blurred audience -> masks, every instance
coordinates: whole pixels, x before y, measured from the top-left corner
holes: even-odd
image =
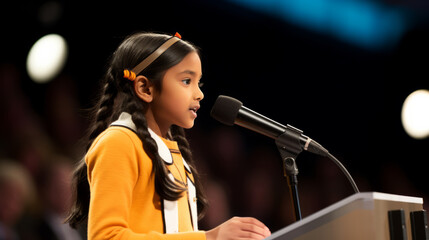
[[[22,216],[34,199],[34,188],[31,180],[26,170],[18,163],[7,160],[0,160],[0,240],[16,240],[21,239],[21,234],[18,229],[18,224]]]
[[[211,181],[206,181],[205,186],[205,191],[209,200],[210,207],[208,208],[205,216],[202,220],[199,225],[201,229],[211,229],[226,221],[232,216],[230,208],[230,200],[228,196],[225,191],[225,187],[218,181],[209,180]]]
[[[82,239],[78,232],[70,227],[68,224],[64,224],[64,220],[72,203],[72,197],[71,190],[72,186],[71,181],[73,167],[68,160],[58,156],[49,164],[45,166],[40,176],[38,188],[41,207],[41,212],[36,223],[37,232],[40,239],[49,240],[80,240]]]

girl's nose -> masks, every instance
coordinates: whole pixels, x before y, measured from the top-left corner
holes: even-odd
[[[196,98],[196,100],[200,101],[204,98],[204,94],[200,88],[201,87],[197,87]]]

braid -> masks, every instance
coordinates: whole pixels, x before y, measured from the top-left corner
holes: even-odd
[[[89,208],[90,190],[87,178],[87,166],[83,157],[79,162],[73,174],[74,192],[74,203],[66,220],[72,227],[76,228],[78,225],[86,220]],[[100,98],[98,103],[94,109],[96,111],[91,130],[88,135],[88,142],[86,148],[87,151],[96,137],[108,127],[113,110],[113,105],[118,92],[114,82],[114,78],[110,68],[107,72],[105,79],[105,84],[103,89],[103,93]]]
[[[111,117],[113,112],[113,107],[115,99],[118,94],[118,90],[111,69],[109,68],[106,75],[105,82],[103,90],[103,94],[102,94],[98,103],[95,108],[96,112],[95,111],[95,116],[93,120],[92,128],[90,131],[88,138],[88,144],[85,150],[88,150],[92,143],[95,138],[103,131],[107,128],[111,121]]]
[[[178,142],[180,152],[181,152],[184,158],[187,162],[191,170],[194,177],[195,184],[197,193],[199,218],[200,220],[204,216],[206,208],[208,207],[208,201],[203,190],[203,187],[197,170],[194,163],[190,146],[188,141],[185,135],[184,129],[175,125],[171,126],[171,133],[174,141]]]
[[[156,143],[149,133],[146,119],[144,115],[144,105],[140,99],[133,93],[130,94],[128,94],[129,98],[134,98],[134,99],[127,101],[128,103],[126,108],[128,112],[132,114],[132,120],[136,126],[136,131],[143,144],[143,147],[145,151],[151,159],[153,163],[153,171],[155,175],[155,191],[159,194],[161,198],[172,201],[172,200],[176,200],[186,191],[185,187],[177,184],[168,177],[168,172],[165,166],[163,161],[158,153],[158,148]]]
[[[178,142],[180,151],[183,156],[187,161],[192,163],[192,152],[191,152],[189,143],[186,138],[183,128],[173,125],[170,130],[174,141]]]

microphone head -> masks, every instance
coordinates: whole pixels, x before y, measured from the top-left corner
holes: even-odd
[[[231,97],[226,96],[222,95],[219,95],[214,105],[213,106],[210,114],[213,118],[226,125],[232,126],[234,123],[239,111],[243,104],[238,100]]]

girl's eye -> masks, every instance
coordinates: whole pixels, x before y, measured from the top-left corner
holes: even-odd
[[[191,79],[185,79],[181,81],[186,85],[189,85],[191,83]]]
[[[204,86],[204,83],[203,82],[199,82],[198,85],[200,88]]]

